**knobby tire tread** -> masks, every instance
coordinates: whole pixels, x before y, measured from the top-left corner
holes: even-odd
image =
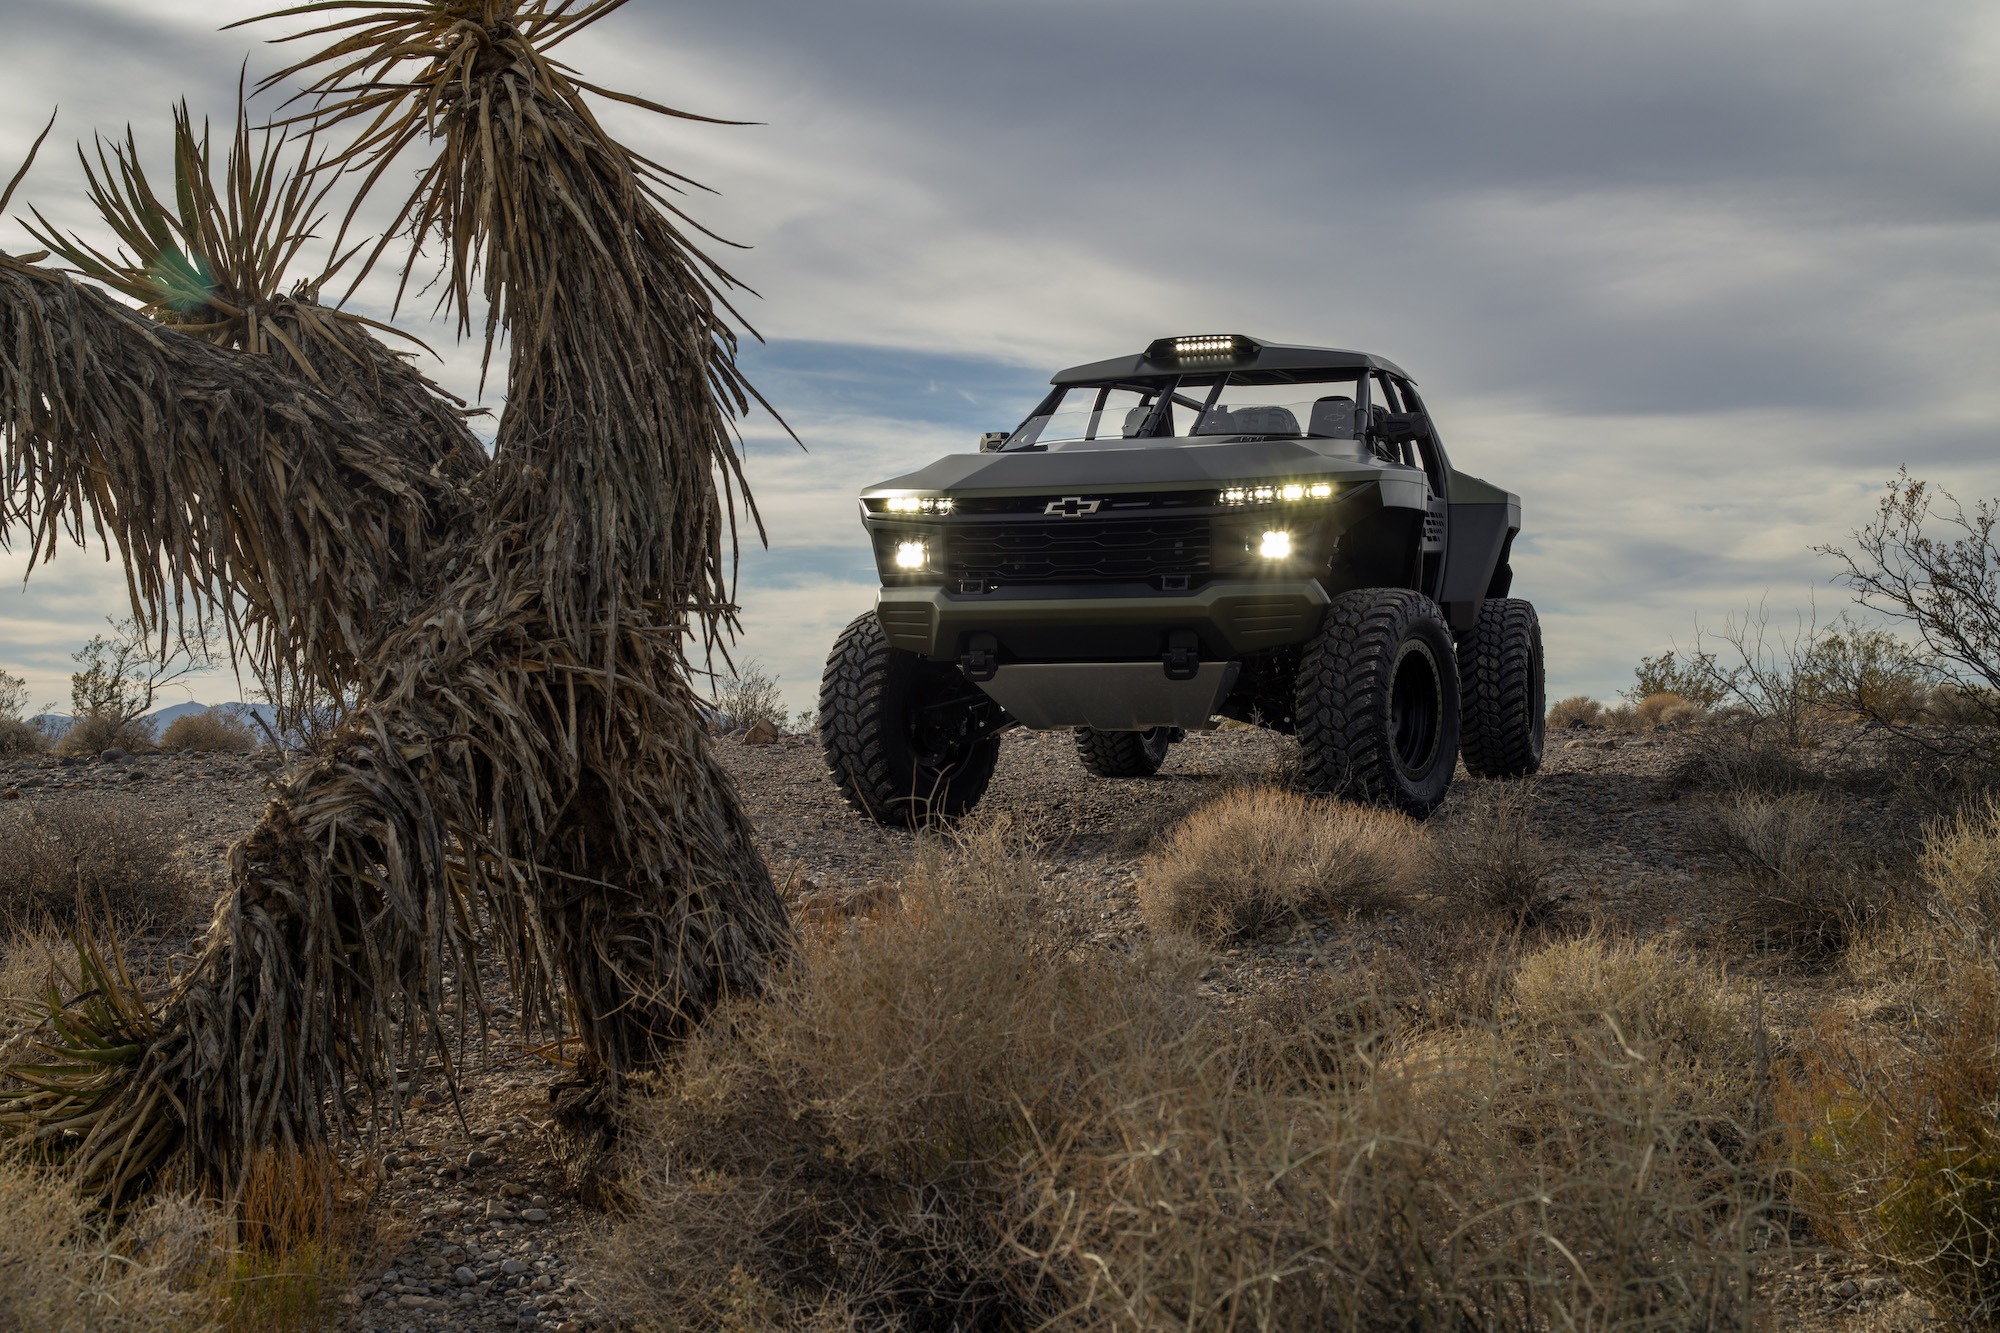
[[[1294,719],[1300,747],[1302,781],[1311,789],[1364,802],[1395,807],[1422,818],[1439,802],[1416,798],[1399,772],[1388,714],[1396,651],[1414,619],[1435,621],[1434,639],[1441,634],[1448,654],[1439,662],[1440,686],[1449,692],[1455,669],[1449,655],[1449,632],[1434,604],[1419,592],[1401,589],[1366,589],[1347,592],[1331,600],[1320,631],[1303,652],[1296,681]],[[1456,701],[1447,697],[1439,746],[1450,745],[1456,728]]]
[[[1073,732],[1076,751],[1087,770],[1097,776],[1107,778],[1135,778],[1152,776],[1163,765],[1167,746],[1160,744],[1157,756],[1150,750],[1144,732],[1101,731],[1090,728],[1078,728]]]
[[[1541,663],[1539,622],[1531,603],[1521,599],[1490,598],[1483,602],[1474,628],[1460,646],[1461,754],[1469,774],[1486,779],[1512,779],[1531,775],[1539,769],[1543,756],[1541,687],[1537,677]]]

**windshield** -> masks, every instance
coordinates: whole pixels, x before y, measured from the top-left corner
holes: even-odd
[[[1178,380],[1069,386],[1052,393],[1001,447],[1009,452],[1087,441],[1184,439],[1193,437],[1356,439],[1360,371],[1335,373],[1305,381],[1269,383],[1271,375],[1252,372],[1182,376]]]

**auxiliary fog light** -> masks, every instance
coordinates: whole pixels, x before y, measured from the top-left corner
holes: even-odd
[[[899,568],[910,570],[922,569],[928,562],[928,545],[920,539],[900,542],[896,551],[895,562]]]
[[[1289,532],[1280,530],[1263,532],[1259,549],[1260,556],[1269,559],[1281,559],[1289,557],[1292,550],[1292,539]]]

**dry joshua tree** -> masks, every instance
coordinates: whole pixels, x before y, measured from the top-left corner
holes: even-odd
[[[584,1101],[657,1059],[726,993],[755,989],[791,939],[785,913],[699,720],[689,660],[730,628],[735,514],[747,506],[732,425],[757,399],[736,368],[729,276],[703,257],[672,197],[680,179],[610,139],[584,100],[586,92],[680,115],[582,82],[547,52],[624,0],[338,0],[279,13],[311,15],[325,47],[274,78],[305,78],[300,155],[239,127],[219,184],[189,116],[177,117],[175,207],[154,198],[132,144],[99,153],[91,193],[126,248],[107,255],[43,224],[37,235],[76,269],[140,302],[138,313],[28,255],[0,259],[0,533],[28,534],[38,560],[95,530],[122,550],[136,614],[158,633],[210,613],[266,678],[357,700],[340,731],[282,780],[262,821],[229,855],[229,886],[197,960],[165,996],[143,1004],[114,964],[86,958],[96,998],[53,1022],[42,1065],[19,1069],[0,1127],[75,1162],[84,1188],[116,1199],[175,1161],[227,1189],[251,1152],[317,1145],[395,1097],[396,1071],[457,1048],[440,1015],[453,985],[481,1012],[474,926],[484,923],[527,1013],[564,1008],[583,1044]],[[357,321],[317,302],[325,272],[287,293],[278,288],[333,170],[359,170],[369,187],[403,154],[430,155],[391,232],[442,256],[446,309],[507,356],[508,398],[490,458],[467,432],[462,411]],[[349,134],[339,152],[317,153],[311,135]]]

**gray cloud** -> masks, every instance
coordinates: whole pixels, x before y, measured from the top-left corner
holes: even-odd
[[[1215,328],[1384,351],[1419,376],[1460,464],[1523,492],[1532,530],[1521,546],[1521,585],[1548,608],[1557,688],[1609,692],[1638,655],[1759,597],[1839,605],[1809,548],[1865,518],[1872,489],[1902,461],[1968,492],[1992,494],[2000,389],[1984,371],[2000,339],[2000,20],[1973,0],[1922,0],[1894,7],[1806,0],[1241,0],[1016,0],[1003,6],[918,0],[740,0],[728,6],[635,3],[567,50],[593,76],[693,110],[766,123],[732,130],[605,111],[632,139],[722,191],[690,200],[697,217],[755,248],[724,256],[762,294],[749,313],[780,344],[757,366],[812,453],[752,427],[752,460],[775,546],[746,563],[747,653],[780,665],[797,705],[833,626],[868,598],[853,489],[1018,416],[1049,369],[1140,345],[1161,333]],[[0,162],[62,101],[64,136],[158,116],[180,91],[220,113],[252,37],[207,30],[255,4],[101,0],[57,6],[0,2],[10,41],[0,67]],[[30,191],[77,218],[73,168],[55,160]],[[451,387],[472,389],[475,353],[442,345]]]

